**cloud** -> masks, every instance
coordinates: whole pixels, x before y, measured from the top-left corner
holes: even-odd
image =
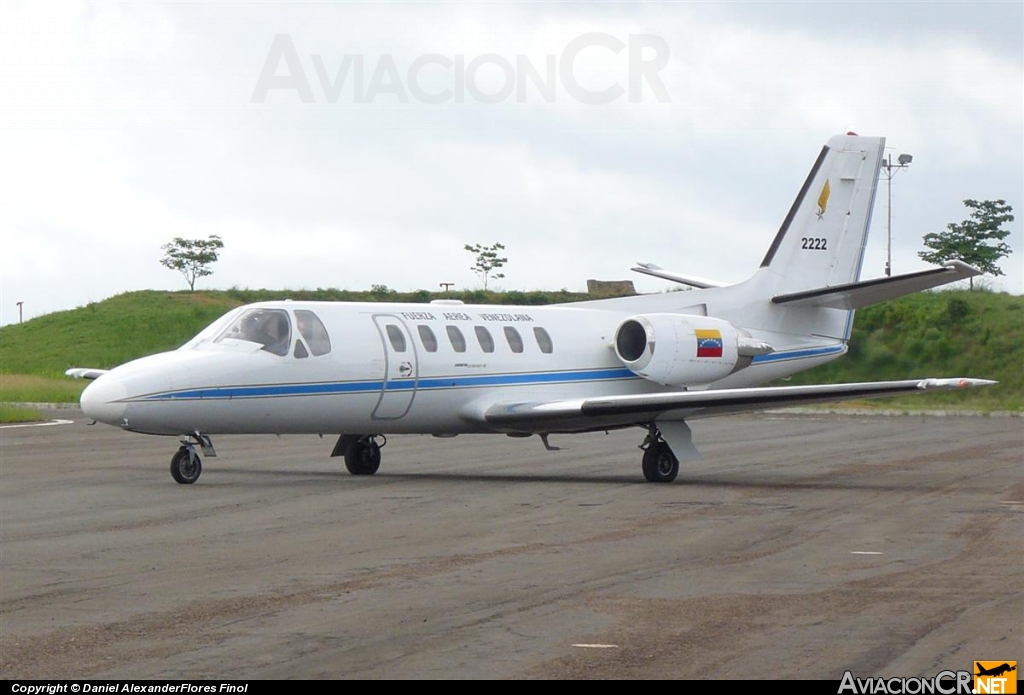
[[[462,244],[504,242],[508,248],[507,287],[581,287],[587,277],[622,278],[635,259],[724,280],[740,280],[757,265],[822,143],[833,133],[846,130],[887,135],[894,150],[914,153],[915,164],[894,181],[894,265],[898,273],[919,268],[920,236],[963,217],[962,199],[1002,197],[1020,206],[1023,108],[1020,22],[998,21],[998,11],[1021,14],[1016,7],[982,3],[969,19],[955,6],[937,5],[925,20],[914,4],[870,9],[870,22],[844,5],[728,5],[430,6],[282,4],[232,5],[68,5],[58,12],[37,4],[5,4],[0,17],[0,85],[6,97],[0,116],[0,231],[3,235],[1,323],[11,320],[10,296],[26,302],[27,315],[72,306],[131,288],[181,286],[180,278],[158,266],[159,246],[174,236],[222,235],[227,247],[207,286],[435,288],[438,281],[477,284]],[[371,103],[356,103],[350,81],[332,104],[326,97],[312,57],[317,54],[333,80],[346,55],[363,57],[365,87],[385,55],[404,82],[414,59],[429,52],[468,63],[485,54],[501,56],[521,74],[519,55],[541,72],[577,37],[590,32],[611,36],[627,47],[618,53],[595,44],[576,55],[572,76],[588,90],[629,84],[630,35],[657,35],[671,49],[668,64],[659,72],[672,102],[659,101],[646,81],[640,104],[625,97],[599,107],[574,99],[559,76],[553,104],[530,82],[525,104],[514,96],[491,106],[468,96],[460,103],[427,104],[383,94]],[[272,90],[263,104],[250,101],[273,38],[290,35],[316,102],[303,104],[294,93]],[[865,273],[880,275],[884,256],[884,196],[880,194]],[[1024,245],[1018,220],[1002,287],[1021,292]],[[435,64],[421,73],[430,92],[453,87],[453,72]],[[485,92],[500,90],[506,76],[494,61],[476,73]],[[643,289],[661,289],[665,283],[636,278]]]

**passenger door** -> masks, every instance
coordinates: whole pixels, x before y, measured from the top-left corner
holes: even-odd
[[[375,419],[387,420],[400,419],[408,413],[414,400],[418,379],[418,371],[416,355],[416,346],[406,325],[398,316],[387,314],[376,314],[373,318],[381,338],[384,350],[385,364],[381,395],[371,417]]]

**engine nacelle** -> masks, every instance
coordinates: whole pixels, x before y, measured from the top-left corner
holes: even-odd
[[[631,317],[619,326],[615,334],[615,350],[618,357],[627,368],[642,377],[664,385],[676,386],[706,384],[725,377],[739,367],[749,364],[749,359],[741,357],[739,347],[742,336],[736,328],[725,321],[701,316],[670,314],[645,314]]]

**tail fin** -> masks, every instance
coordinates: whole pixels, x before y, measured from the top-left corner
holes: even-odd
[[[849,134],[832,137],[819,155],[752,281],[752,289],[771,298],[795,295],[808,291],[856,282],[860,275],[885,140],[881,137],[864,137]],[[747,317],[749,327],[805,336],[818,336],[847,341],[852,329],[853,311],[821,306],[776,304],[770,311],[758,311]]]
[[[863,137],[850,134],[832,137],[821,152],[761,264],[762,272],[770,274],[769,284],[774,294],[788,294],[805,290],[854,282],[859,278],[885,141],[883,137]]]

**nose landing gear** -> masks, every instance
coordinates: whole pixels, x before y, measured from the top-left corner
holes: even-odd
[[[170,470],[173,479],[180,484],[192,484],[198,479],[202,471],[202,464],[201,459],[196,450],[197,443],[205,455],[216,458],[216,453],[209,437],[197,431],[180,439],[181,446],[171,459]]]

